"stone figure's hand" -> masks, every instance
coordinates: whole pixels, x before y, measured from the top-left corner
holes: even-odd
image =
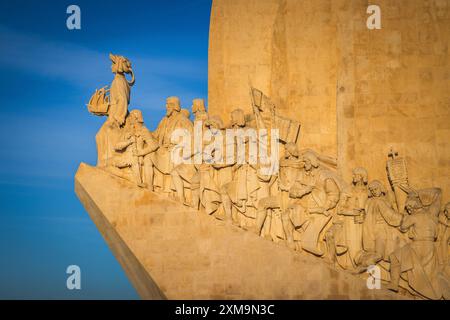
[[[363,223],[365,219],[365,215],[364,212],[361,212],[360,214],[354,217],[354,222],[357,224],[361,224]]]
[[[327,216],[329,216],[330,213],[329,212],[324,209],[326,208],[321,207],[317,207],[315,208],[311,208],[309,209],[309,213],[314,214],[323,214]]]

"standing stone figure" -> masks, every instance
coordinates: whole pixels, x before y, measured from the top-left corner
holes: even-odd
[[[340,191],[334,174],[328,169],[322,168],[315,153],[307,151],[302,156],[304,165],[298,176],[296,181],[290,190],[290,197],[296,199],[288,210],[283,215],[283,225],[288,243],[293,243],[294,229],[301,232],[301,248],[315,255],[320,256],[324,255],[323,231],[334,215],[336,206],[340,197]]]
[[[128,115],[126,119],[126,123],[122,131],[122,138],[115,146],[116,155],[113,162],[115,168],[122,169],[131,168],[134,180],[137,185],[141,187],[147,187],[153,191],[153,164],[152,155],[159,147],[156,141],[148,130],[143,124],[143,118],[140,110],[132,110]],[[122,175],[116,171],[112,170],[112,172],[120,176]]]
[[[330,255],[334,252],[336,256],[330,256],[332,262],[338,262],[341,267],[347,269],[356,267],[356,258],[362,249],[362,224],[365,214],[365,207],[368,197],[368,174],[366,169],[361,167],[353,168],[352,175],[352,183],[350,189],[342,193],[341,199],[337,209],[337,214],[334,219],[332,228],[328,231],[327,243],[332,246]]]
[[[175,130],[180,129],[186,130],[186,135],[193,136],[193,123],[184,115],[181,112],[180,102],[178,97],[170,97],[166,99],[166,114],[159,124],[157,128],[153,133],[154,136],[157,140],[160,147],[156,152],[154,159],[154,165],[157,170],[158,175],[155,179],[155,183],[161,191],[167,194],[172,193],[172,190],[178,187],[177,191],[180,191],[180,186],[172,186],[171,173],[175,165],[174,165],[171,155],[173,150],[177,143],[177,141],[173,141],[173,134]]]
[[[439,224],[438,229],[438,251],[439,261],[443,268],[450,269],[449,253],[450,245],[450,202],[445,205],[444,210],[440,214],[438,220]]]
[[[121,135],[121,129],[125,123],[125,121],[128,111],[128,107],[130,100],[130,90],[135,81],[134,74],[131,66],[131,62],[126,57],[110,54],[110,59],[112,63],[111,69],[115,76],[109,91],[109,101],[107,109],[107,113],[108,118],[97,133],[96,138],[98,157],[97,166],[102,167],[108,166],[110,161],[114,155],[114,147]],[[125,74],[132,74],[131,82],[126,79]]]
[[[299,152],[295,143],[287,143],[285,147],[285,154],[280,161],[280,172],[277,180],[278,184],[278,194],[264,198],[259,201],[256,222],[255,232],[260,235],[265,224],[269,224],[269,228],[270,237],[275,241],[277,238],[286,239],[285,231],[283,227],[282,218],[273,214],[273,211],[279,209],[281,216],[287,211],[291,200],[289,193],[297,179],[297,177],[303,165],[302,161],[299,158]],[[268,217],[269,210],[272,214]],[[292,246],[292,242],[287,243]]]
[[[429,299],[439,299],[448,294],[448,287],[440,273],[436,252],[435,244],[438,234],[438,223],[433,208],[440,200],[440,196],[441,190],[437,188],[432,188],[409,193],[407,197],[406,205],[406,209],[408,213],[403,220],[400,227],[402,232],[408,232],[410,238],[412,242],[407,244],[393,252],[390,256],[391,268],[391,278],[390,289],[394,291],[398,291],[400,279],[402,275],[414,293]]]
[[[204,154],[204,163],[201,164],[198,169],[200,185],[199,190],[199,195],[200,205],[208,215],[216,213],[221,203],[221,195],[219,186],[218,186],[220,170],[228,166],[224,163],[223,144],[223,123],[219,116],[212,116],[206,121],[206,126],[211,134],[211,143],[217,139],[218,148],[215,147],[209,150],[203,150]]]
[[[234,109],[231,114],[231,129],[238,135],[231,142],[227,140],[227,143],[233,143],[234,157],[233,161],[228,160],[228,163],[232,163],[231,169],[232,175],[232,179],[226,184],[221,183],[221,192],[223,205],[226,216],[236,225],[246,228],[254,218],[253,214],[256,208],[257,202],[257,192],[259,185],[257,178],[255,166],[251,166],[249,159],[250,137],[245,134],[248,127],[246,123],[245,115],[242,109]],[[244,148],[244,158],[241,162],[238,158],[238,147]]]
[[[382,260],[389,261],[389,255],[397,248],[401,245],[402,238],[400,232],[395,228],[400,226],[403,215],[394,209],[396,207],[389,199],[387,191],[384,185],[378,179],[370,182],[368,186],[369,192],[369,196],[365,208],[365,216],[363,224],[363,252],[358,256],[357,261],[361,272],[370,265],[374,265]]]
[[[175,188],[178,200],[187,206],[191,206],[196,209],[199,209],[200,201],[200,181],[199,170],[200,164],[194,162],[198,153],[202,154],[203,146],[203,132],[207,129],[206,125],[208,119],[208,115],[205,109],[203,99],[194,99],[192,103],[192,112],[194,115],[193,132],[193,136],[191,140],[191,148],[192,152],[190,157],[191,163],[182,163],[175,166],[171,172],[172,181]],[[201,150],[195,150],[196,143],[194,139],[195,136],[201,137],[201,141],[197,143],[201,144]],[[190,189],[190,200],[188,193]]]
[[[154,154],[159,147],[158,143],[149,130],[145,127],[142,114],[140,110],[133,110],[130,112],[130,116],[134,116],[136,120],[134,124],[134,135],[136,143],[136,148],[133,149],[133,156],[137,158],[140,168],[142,184],[152,191],[154,190]]]
[[[207,116],[204,100],[199,98],[195,98],[197,99],[193,99],[192,104],[192,108],[191,106],[192,113],[194,116],[194,121],[197,121],[201,120],[203,121],[207,119],[205,119],[205,115]]]

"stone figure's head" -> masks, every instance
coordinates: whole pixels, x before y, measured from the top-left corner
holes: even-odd
[[[424,207],[418,193],[413,191],[411,192],[409,192],[406,200],[405,207],[406,211],[410,214],[414,213],[418,210]]]
[[[166,116],[169,117],[174,113],[172,112],[179,112],[181,111],[180,102],[179,98],[174,96],[170,97],[169,96],[166,100]]]
[[[319,162],[317,157],[316,154],[310,151],[306,151],[302,156],[302,161],[304,165],[304,169],[307,171],[310,171],[314,169],[319,167]]]
[[[290,142],[285,145],[286,155],[288,157],[293,157],[298,158],[299,156],[299,152],[296,144],[292,142]]]
[[[135,79],[130,60],[123,56],[115,55],[111,54],[110,52],[109,57],[112,62],[111,69],[113,73],[118,74],[131,74],[132,78],[128,83],[131,87],[135,82]]]
[[[206,121],[205,126],[211,130],[212,134],[217,134],[220,130],[224,128],[223,123],[220,117],[216,116],[212,116]]]
[[[143,124],[144,123],[143,116],[141,111],[137,109],[133,109],[135,110],[130,111],[129,115],[131,122],[135,127],[136,125],[138,126]]]
[[[205,104],[203,99],[199,98],[195,98],[197,99],[193,99],[192,106],[192,112],[195,116],[198,112],[206,112]]]
[[[238,109],[233,110],[231,113],[231,126],[234,127],[244,127],[246,124],[245,115],[243,110],[238,108]]]
[[[448,4],[446,0],[434,0],[434,3],[436,11],[436,17],[439,19],[443,19],[447,18],[448,6]]]
[[[368,186],[369,193],[369,197],[380,197],[387,194],[387,191],[383,183],[378,180],[374,180],[370,182]]]
[[[449,219],[450,219],[450,202],[449,202],[445,205],[444,212],[445,216]]]
[[[368,181],[368,173],[366,169],[362,167],[356,167],[358,168],[354,168],[352,172],[352,180],[353,184],[364,183],[362,184],[367,185]]]

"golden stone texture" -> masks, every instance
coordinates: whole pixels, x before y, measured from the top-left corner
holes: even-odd
[[[349,299],[405,299],[405,297],[383,289],[377,290],[368,290],[365,280],[344,272],[334,270],[318,258],[299,254],[283,245],[279,245],[221,221],[152,192],[138,187],[133,183],[113,175],[103,170],[82,163],[79,168],[75,177],[75,191],[83,204],[139,294],[144,299]]]
[[[300,145],[337,158],[339,170],[346,180],[350,180],[352,168],[359,166],[367,168],[370,179],[382,179],[387,185],[385,161],[391,145],[406,158],[411,185],[419,187],[437,186],[443,189],[443,201],[450,199],[450,2],[446,0],[380,0],[375,3],[381,7],[382,30],[370,30],[366,28],[368,0],[319,0],[309,1],[287,0],[214,0],[211,15],[209,55],[209,112],[225,118],[236,107],[251,111],[249,83],[265,92],[276,104],[281,113],[302,123]]]
[[[125,57],[111,54],[112,86],[96,90],[88,105],[89,112],[108,117],[96,136],[98,156],[97,169],[81,164],[76,176],[76,192],[142,298],[203,299],[273,299],[386,299],[391,298],[450,299],[450,277],[449,126],[450,100],[448,51],[450,28],[449,1],[381,1],[381,30],[369,30],[366,25],[368,1],[218,0],[213,3],[211,23],[209,69],[209,109],[202,99],[194,99],[191,107],[193,121],[176,96],[166,98],[166,113],[155,131],[147,130],[141,110],[128,110],[131,89],[135,81],[131,61]],[[364,281],[369,272],[376,278],[382,290],[370,290],[371,284]],[[241,139],[222,140],[229,131]],[[264,154],[269,148],[271,156],[269,164]]]

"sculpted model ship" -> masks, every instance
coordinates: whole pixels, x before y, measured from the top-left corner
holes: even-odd
[[[98,155],[97,167],[134,183],[138,186],[178,200],[185,205],[197,209],[199,214],[208,214],[278,243],[285,244],[292,249],[324,259],[337,269],[360,274],[376,265],[381,271],[381,277],[394,292],[423,299],[450,299],[449,278],[450,202],[442,208],[441,190],[437,188],[415,188],[409,185],[405,160],[391,149],[386,165],[390,186],[386,187],[380,180],[370,179],[365,167],[354,167],[352,181],[345,182],[338,173],[335,159],[308,149],[300,149],[300,124],[278,115],[276,107],[261,91],[251,87],[254,114],[246,114],[239,108],[230,113],[229,124],[225,126],[221,118],[208,115],[203,99],[195,99],[192,106],[193,122],[187,109],[182,109],[178,97],[168,97],[166,103],[166,114],[155,131],[151,132],[144,125],[142,114],[139,110],[128,111],[131,87],[135,81],[128,82],[124,74],[132,73],[131,62],[123,56],[110,55],[114,77],[107,100],[105,88],[96,92],[88,105],[89,111],[97,115],[106,115],[107,119],[96,136]]]
[[[96,90],[92,97],[87,105],[89,112],[95,115],[101,116],[105,116],[108,114],[108,110],[110,105],[109,100],[109,88],[108,90],[106,86],[102,88],[97,90]]]

